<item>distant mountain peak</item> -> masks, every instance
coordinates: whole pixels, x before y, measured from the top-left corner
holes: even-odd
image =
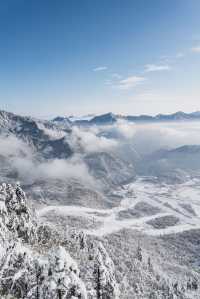
[[[115,123],[117,120],[121,119],[126,120],[130,122],[156,122],[183,121],[187,121],[200,120],[200,111],[198,111],[190,113],[186,113],[182,111],[177,111],[177,112],[170,114],[157,114],[156,116],[146,115],[141,115],[135,116],[137,115],[126,115],[122,116],[122,115],[115,114],[111,112],[104,114],[96,116],[89,121],[88,120],[88,124],[99,124],[97,125],[111,124]]]
[[[67,117],[58,116],[54,118],[53,121],[55,122],[59,122],[66,121],[70,122],[69,118]]]
[[[96,116],[90,120],[90,123],[103,124],[111,124],[117,121],[118,116],[116,115],[111,112],[108,113]]]

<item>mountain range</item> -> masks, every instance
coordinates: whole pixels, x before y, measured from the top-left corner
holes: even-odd
[[[199,245],[200,231],[200,211],[199,207],[200,189],[200,143],[198,138],[199,130],[198,123],[188,123],[189,120],[200,120],[199,112],[188,114],[178,112],[172,115],[127,117],[119,116],[110,113],[99,116],[91,115],[83,119],[58,117],[53,120],[41,120],[0,111],[0,299],[55,299],[59,298],[66,299],[193,299],[200,298],[200,280],[199,271],[200,249]],[[145,125],[134,126],[135,121],[141,123],[143,118]],[[186,134],[187,127],[191,127],[188,138]],[[118,120],[123,120],[124,126],[118,124]],[[181,120],[180,132],[176,130]],[[174,128],[172,122],[177,123]],[[156,126],[151,125],[156,122]]]
[[[69,124],[70,122],[79,125],[107,125],[112,124],[118,121],[119,120],[125,120],[131,122],[151,123],[152,122],[166,122],[187,121],[199,121],[200,119],[200,111],[193,112],[191,113],[187,113],[180,111],[177,112],[172,114],[159,114],[154,116],[148,115],[140,115],[136,116],[132,115],[120,115],[111,113],[108,113],[96,116],[90,115],[77,118],[75,117],[57,117],[53,119],[54,122],[58,124],[58,123],[63,124],[65,123]]]

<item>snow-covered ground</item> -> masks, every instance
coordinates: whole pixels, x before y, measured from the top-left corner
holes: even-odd
[[[160,183],[154,178],[143,177],[138,179],[134,182],[127,185],[122,189],[117,190],[116,193],[122,195],[123,199],[118,207],[110,209],[95,209],[76,206],[48,206],[38,210],[38,215],[41,217],[47,215],[47,213],[52,212],[64,216],[73,216],[77,217],[81,216],[101,223],[101,225],[96,228],[85,231],[89,234],[100,236],[113,233],[125,228],[137,230],[150,235],[161,235],[181,232],[192,229],[200,229],[200,179],[193,179],[183,184],[169,185]],[[173,217],[172,220],[176,219],[176,223],[170,223],[170,217]],[[159,221],[155,225],[151,224],[155,221]],[[144,209],[144,204],[146,205]]]

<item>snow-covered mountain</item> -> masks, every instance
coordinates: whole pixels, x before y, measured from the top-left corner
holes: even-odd
[[[53,120],[56,124],[58,122],[63,124],[70,121],[74,124],[79,125],[109,125],[113,124],[119,120],[124,120],[132,122],[141,123],[148,123],[167,122],[188,121],[199,121],[200,119],[200,112],[196,111],[191,113],[185,113],[181,111],[178,111],[178,112],[170,114],[159,114],[154,116],[148,115],[123,115],[115,114],[110,112],[105,114],[94,116],[90,115],[89,117],[82,116],[84,117],[58,117]]]
[[[168,180],[182,181],[186,179],[188,175],[194,175],[199,173],[200,167],[200,145],[186,145],[174,149],[168,150],[161,150],[157,151],[150,155],[145,157],[136,167],[139,173],[147,175],[152,175],[156,176],[160,178],[164,177]]]
[[[112,186],[120,184],[130,179],[134,176],[134,167],[127,162],[123,161],[121,156],[104,148],[104,143],[109,142],[106,138],[102,139],[103,146],[101,150],[94,144],[98,141],[98,137],[89,133],[89,138],[93,138],[87,146],[87,133],[83,132],[78,133],[71,125],[68,120],[59,119],[52,121],[47,121],[39,120],[29,117],[18,116],[14,114],[5,112],[0,112],[0,138],[2,145],[2,152],[0,149],[0,165],[1,169],[0,182],[7,181],[12,183],[16,180],[20,180],[27,192],[32,195],[32,198],[41,202],[50,201],[55,203],[66,204],[71,202],[82,205],[96,205],[103,207],[113,205],[110,200],[102,192],[102,190],[108,189]],[[92,152],[87,149],[92,146]],[[105,179],[109,174],[109,180]]]
[[[13,135],[20,139],[32,147],[32,149],[40,153],[41,157],[54,158],[68,157],[73,153],[69,145],[64,137],[66,134],[70,134],[70,127],[62,131],[57,125],[52,122],[39,120],[29,117],[24,117],[13,114],[8,112],[0,111],[0,133],[6,136]]]
[[[0,111],[0,268],[0,297],[4,299],[13,298],[46,298],[133,299],[191,299],[200,297],[199,254],[200,223],[199,218],[200,154],[199,127],[198,122],[184,125],[179,120],[188,118],[181,113],[171,116],[157,116],[156,125],[152,126],[149,122],[144,125],[136,125],[134,120],[112,114],[82,119],[68,118],[58,118],[49,121],[20,116]],[[176,125],[162,125],[162,119],[177,120]],[[190,117],[198,119],[199,112]],[[18,185],[15,181],[20,181],[23,189]],[[148,116],[141,117],[147,120]]]

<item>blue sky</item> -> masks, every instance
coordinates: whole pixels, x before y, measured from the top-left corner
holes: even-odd
[[[178,110],[189,111],[200,110],[200,0],[152,0],[81,0],[0,0],[0,103],[1,109],[42,117],[62,115],[112,112],[126,114],[143,114],[170,113]]]

